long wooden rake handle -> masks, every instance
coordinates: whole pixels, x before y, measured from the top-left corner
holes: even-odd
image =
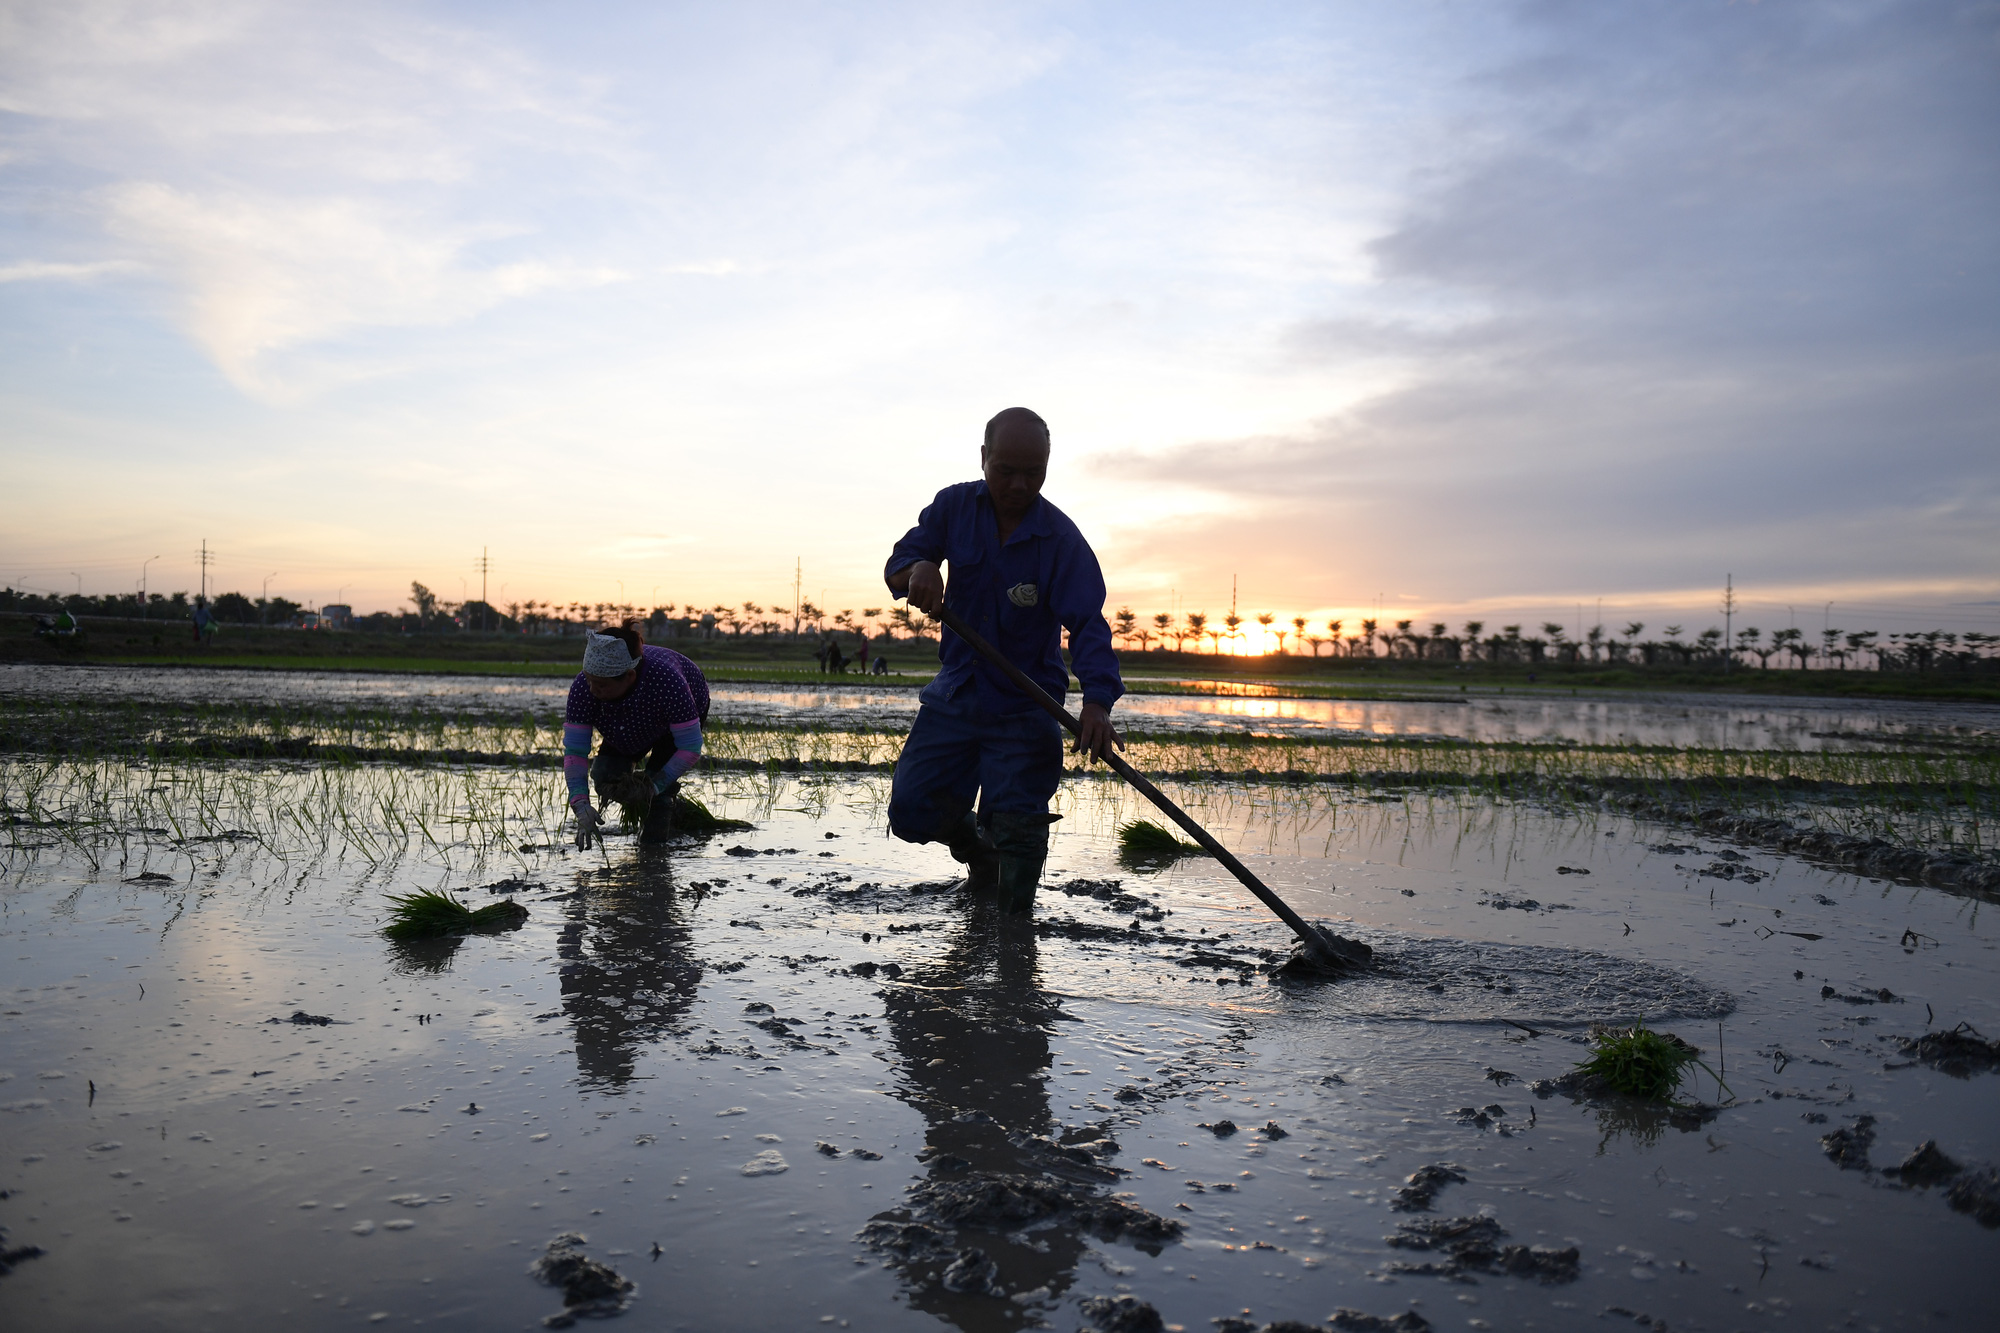
[[[1178,825],[1294,931],[1309,953],[1341,962],[1322,929],[1305,920],[1178,805],[1112,750],[1102,756],[1110,768]],[[941,605],[934,617],[964,640],[1070,732],[1080,736],[1080,721],[950,609]]]

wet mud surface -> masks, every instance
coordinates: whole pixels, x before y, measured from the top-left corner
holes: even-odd
[[[1308,829],[1247,803],[1221,834],[1282,895],[1375,951],[1369,967],[1336,981],[1302,982],[1280,971],[1291,941],[1206,861],[1139,875],[1116,864],[1114,829],[1136,811],[1108,784],[1071,784],[1035,920],[1006,919],[959,888],[946,855],[882,835],[880,777],[703,781],[701,799],[754,831],[580,856],[540,832],[497,860],[440,843],[400,860],[371,859],[336,839],[307,852],[259,841],[130,835],[95,867],[59,843],[13,852],[0,887],[0,1228],[0,1325],[44,1329],[415,1326],[529,1329],[591,1319],[629,1328],[1346,1329],[1835,1326],[1986,1326],[2000,1207],[2000,975],[1978,901],[1606,814],[1582,820],[1517,806],[1453,825],[1356,797]],[[1702,1075],[1679,1108],[1637,1102],[1570,1076],[1593,1024],[1641,1020],[1693,1042],[1729,1089]],[[423,887],[527,908],[519,930],[402,946],[381,938],[385,896]]]

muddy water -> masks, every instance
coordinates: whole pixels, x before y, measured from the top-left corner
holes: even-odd
[[[1488,743],[1555,742],[1596,745],[1658,745],[1734,749],[1869,750],[1888,744],[1990,744],[2000,741],[2000,706],[1679,694],[1526,695],[1489,692],[1394,700],[1293,699],[1253,693],[1236,696],[1128,696],[1117,709],[1123,725],[1137,730],[1250,732],[1260,735],[1454,738]],[[138,701],[378,707],[516,718],[527,712],[545,719],[559,716],[569,682],[553,678],[56,666],[0,664],[0,699]],[[918,706],[915,688],[881,687],[857,682],[813,690],[786,685],[717,685],[713,691],[715,717],[726,722],[897,729],[907,728]]]
[[[529,1269],[556,1238],[635,1283],[626,1318],[643,1328],[1078,1328],[1097,1299],[1131,1295],[1177,1326],[1416,1310],[1435,1328],[1582,1328],[1612,1309],[1679,1327],[1985,1325],[1993,1234],[1928,1190],[1830,1161],[1819,1136],[1874,1116],[1873,1166],[1892,1165],[1927,1138],[1960,1163],[2000,1161],[1999,1075],[1956,1078],[1901,1059],[1889,1038],[1962,1022],[2000,1033],[2000,969],[1977,903],[1619,822],[1587,823],[1483,803],[1300,803],[1225,784],[1185,793],[1272,885],[1380,950],[1381,972],[1347,984],[1292,986],[1253,970],[1285,942],[1204,862],[1142,877],[1115,865],[1110,831],[1132,811],[1117,787],[1072,783],[1035,929],[999,920],[952,889],[949,860],[879,833],[879,780],[709,789],[715,806],[759,822],[755,833],[679,849],[527,850],[484,866],[277,858],[278,848],[135,840],[99,872],[53,846],[11,853],[0,903],[0,1123],[6,1245],[43,1247],[0,1280],[0,1325],[42,1328],[414,1325],[530,1329],[565,1306]],[[1705,1121],[1527,1091],[1576,1062],[1581,1024],[1642,1016],[1695,1042],[1738,1099]],[[480,891],[506,876],[532,912],[523,930],[418,949],[391,948],[376,934],[384,892],[444,884]],[[1553,1261],[1519,1276],[1383,1241],[1424,1220],[1462,1219]],[[1407,1175],[1450,1163],[1429,1212],[1392,1207]]]

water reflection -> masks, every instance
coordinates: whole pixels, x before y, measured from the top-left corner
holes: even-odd
[[[582,1087],[618,1089],[632,1079],[638,1053],[662,1037],[683,1033],[682,1019],[696,998],[703,968],[694,955],[670,860],[664,855],[644,855],[594,872],[588,886],[568,895],[557,939],[562,1013],[574,1030],[574,1049]]]
[[[1121,1208],[1106,1197],[1118,1172],[1098,1162],[1117,1148],[1093,1128],[1060,1133],[1047,1096],[1051,1024],[1063,1015],[1039,987],[1037,944],[1031,924],[974,903],[940,958],[912,969],[886,997],[885,1014],[900,1062],[899,1096],[927,1121],[926,1177],[911,1188],[901,1206],[879,1215],[864,1234],[900,1268],[910,1304],[971,1333],[1014,1329],[1041,1322],[1031,1303],[1006,1299],[1017,1292],[1059,1297],[1073,1285],[1094,1203]]]

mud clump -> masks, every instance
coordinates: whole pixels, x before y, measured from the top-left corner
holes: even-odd
[[[6,1244],[4,1228],[0,1228],[0,1277],[10,1273],[15,1266],[30,1259],[44,1256],[47,1252],[40,1247],[32,1244],[15,1247],[11,1247]]]
[[[1869,1153],[1875,1138],[1875,1117],[1863,1114],[1851,1125],[1822,1136],[1820,1143],[1827,1156],[1843,1170],[1870,1170]]]
[[[969,1248],[959,1252],[939,1276],[939,1282],[945,1289],[961,1294],[982,1295],[995,1293],[999,1283],[999,1266],[980,1249]]]
[[[1295,944],[1286,960],[1274,969],[1277,975],[1295,980],[1324,980],[1350,976],[1368,969],[1374,961],[1374,949],[1360,941],[1339,935],[1323,926],[1313,926],[1318,942],[1310,947],[1304,940]]]
[[[1984,1040],[1966,1024],[1948,1031],[1926,1033],[1916,1038],[1896,1038],[1901,1053],[1955,1078],[1966,1079],[1974,1073],[2000,1069],[2000,1042]]]
[[[1497,1221],[1483,1216],[1440,1219],[1421,1219],[1399,1224],[1397,1234],[1383,1238],[1390,1247],[1442,1254],[1443,1259],[1418,1263],[1391,1263],[1390,1271],[1458,1278],[1476,1272],[1532,1278],[1550,1286],[1576,1280],[1580,1273],[1580,1251],[1575,1247],[1554,1247],[1499,1244],[1500,1238],[1507,1234]]]
[[[579,1317],[600,1318],[620,1314],[628,1308],[637,1284],[608,1266],[584,1255],[580,1248],[588,1239],[577,1233],[565,1233],[550,1241],[544,1254],[529,1269],[537,1279],[564,1292],[564,1310],[541,1321],[547,1328],[571,1327]]]
[[[297,1010],[287,1019],[272,1018],[266,1021],[270,1024],[288,1023],[301,1026],[329,1026],[334,1022],[330,1016],[315,1015],[302,1010]]]
[[[1114,1297],[1087,1297],[1080,1303],[1092,1333],[1164,1333],[1164,1324],[1161,1316],[1153,1306],[1128,1295]]]
[[[1917,1148],[1899,1165],[1885,1169],[1883,1175],[1894,1175],[1905,1184],[1915,1187],[1928,1187],[1943,1183],[1959,1174],[1963,1168],[1940,1150],[1934,1140],[1927,1140]]]
[[[1392,1211],[1429,1211],[1438,1193],[1449,1183],[1464,1183],[1467,1178],[1460,1167],[1451,1163],[1437,1163],[1423,1166],[1406,1178],[1405,1184],[1393,1194],[1390,1204]]]
[[[1126,1238],[1142,1244],[1159,1244],[1180,1237],[1184,1226],[1126,1201],[1095,1195],[1065,1183],[1028,1176],[1007,1174],[923,1181],[910,1190],[911,1207],[920,1217],[951,1225],[1006,1233],[1049,1218],[1064,1217],[1106,1238]]]
[[[1601,1114],[1632,1123],[1634,1129],[1650,1123],[1656,1128],[1662,1124],[1683,1132],[1698,1130],[1719,1116],[1721,1107],[1703,1102],[1659,1102],[1621,1092],[1601,1076],[1590,1070],[1580,1068],[1555,1078],[1535,1080],[1527,1086],[1539,1100],[1561,1095],[1598,1109]]]
[[[1946,1194],[1946,1201],[1954,1210],[1968,1214],[1986,1228],[2000,1228],[2000,1168],[1984,1166],[1963,1172],[1957,1177]]]
[[[1328,1323],[1339,1333],[1430,1333],[1431,1324],[1414,1311],[1406,1311],[1395,1316],[1383,1317],[1347,1308],[1338,1308],[1329,1318]]]

